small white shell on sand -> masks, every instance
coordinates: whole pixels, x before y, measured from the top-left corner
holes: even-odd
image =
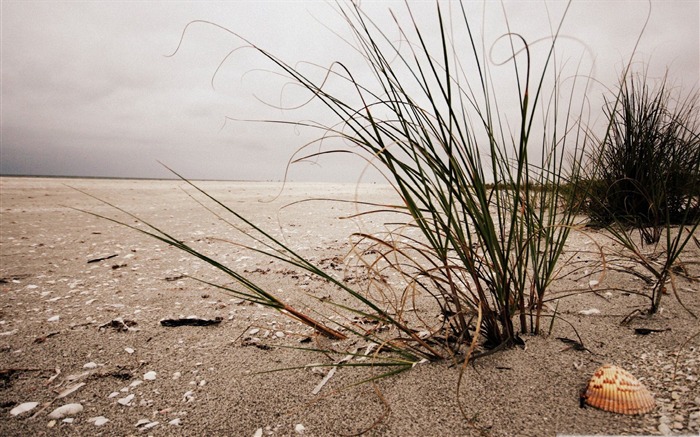
[[[25,402],[13,408],[10,412],[11,416],[16,416],[26,412],[30,411],[36,407],[39,403],[37,402]]]
[[[151,422],[150,420],[146,419],[139,419],[135,425],[135,427],[140,427]]]
[[[53,316],[46,320],[49,322],[56,322],[60,320],[60,316],[58,315],[54,316]]]
[[[281,331],[277,331],[276,333],[275,331],[275,335],[277,338],[281,338],[285,337],[285,333]]]
[[[119,392],[113,392],[108,395],[108,398],[113,398],[119,395]]]
[[[176,380],[180,378],[181,376],[181,372],[177,371],[178,372],[174,372],[172,376],[172,379]]]
[[[253,437],[262,437],[263,435],[263,428],[258,428],[254,434]]]
[[[132,388],[139,386],[144,382],[141,380],[137,380],[139,379],[135,380],[128,386]]]
[[[248,331],[249,336],[250,335],[254,335],[261,331],[260,330],[259,328],[254,328]]]
[[[102,426],[108,422],[109,422],[109,419],[108,419],[103,416],[98,416],[96,417],[95,417],[88,419],[88,422],[94,422],[94,425],[97,426]]]
[[[127,406],[129,406],[135,396],[134,394],[131,394],[123,398],[118,399],[117,402],[122,405]]]
[[[159,423],[158,421],[154,421],[147,424],[142,428],[145,429],[149,429],[154,427],[158,425],[159,425]]]
[[[88,369],[95,369],[97,366],[98,365],[94,362],[89,362],[85,364],[84,363],[83,368]]]
[[[193,401],[195,396],[193,391],[187,391],[183,396],[183,401],[185,402],[189,402]]]
[[[304,434],[305,430],[305,427],[301,424],[297,424],[295,427],[295,432],[297,432],[299,434]]]
[[[589,286],[592,287],[594,287],[598,285],[599,283],[599,281],[597,280],[590,280],[589,282]]]
[[[56,422],[56,420],[52,420],[48,422],[47,425],[48,428],[53,428],[55,426]]]
[[[48,416],[49,418],[54,419],[59,419],[77,414],[83,411],[83,407],[81,404],[74,403],[70,404],[67,404],[57,408],[52,411]]]
[[[74,422],[74,418],[70,417],[68,418],[66,418],[62,420],[62,422],[70,424]]]
[[[136,351],[133,348],[127,347],[124,349],[128,354],[132,354]]]
[[[157,375],[155,371],[150,371],[146,373],[143,375],[144,380],[155,380]]]
[[[168,422],[169,425],[175,426],[179,426],[181,424],[181,420],[180,418],[176,418]]]

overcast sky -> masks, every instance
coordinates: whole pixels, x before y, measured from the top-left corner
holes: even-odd
[[[1,70],[2,76],[0,174],[16,174],[127,177],[163,177],[168,175],[156,162],[160,160],[192,178],[240,180],[282,180],[288,160],[296,149],[316,135],[285,126],[246,122],[224,122],[226,117],[251,119],[268,118],[332,120],[325,114],[313,114],[313,106],[299,112],[274,110],[264,102],[292,104],[270,63],[250,50],[238,52],[224,64],[211,88],[212,75],[225,55],[243,42],[212,26],[191,26],[177,55],[165,57],[176,49],[184,26],[192,20],[208,20],[229,28],[291,63],[309,61],[326,65],[338,58],[362,69],[351,48],[329,29],[347,35],[344,22],[327,2],[295,1],[14,1],[2,0]],[[647,1],[575,1],[564,23],[562,53],[577,62],[583,57],[583,67],[608,87],[614,85],[642,27],[649,7]],[[635,59],[648,66],[650,75],[658,78],[668,69],[672,83],[687,90],[697,87],[700,73],[700,6],[698,1],[652,1],[652,16]],[[511,28],[531,40],[551,35],[550,22],[559,20],[565,2],[504,2]],[[290,180],[357,180],[362,163],[345,155],[311,164],[292,166]],[[487,47],[506,30],[500,2],[486,1],[486,14],[482,16],[483,1],[466,3],[474,22],[483,27]],[[405,18],[404,2],[364,1],[363,7],[391,37],[399,36],[387,12],[390,8]],[[431,18],[434,2],[410,2],[425,29],[437,31],[437,23]]]

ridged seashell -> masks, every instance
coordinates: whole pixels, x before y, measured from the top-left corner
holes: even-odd
[[[652,395],[645,386],[640,383],[635,377],[625,370],[614,365],[606,364],[596,370],[589,382],[582,396],[586,404],[602,410],[623,414],[642,414],[650,412],[655,406],[655,401]]]

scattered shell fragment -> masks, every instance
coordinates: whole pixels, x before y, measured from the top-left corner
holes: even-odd
[[[82,387],[87,384],[85,382],[81,382],[65,389],[57,395],[56,399],[64,398],[65,397],[71,394],[76,391]]]
[[[147,424],[151,422],[150,420],[143,418],[145,419],[139,419],[135,425],[135,427],[140,427]]]
[[[187,391],[183,396],[183,401],[185,402],[189,402],[193,401],[195,396],[193,391]]]
[[[49,384],[53,382],[53,380],[57,378],[61,373],[61,368],[60,370],[57,366],[56,369],[56,373],[52,374],[48,381],[46,381],[46,384]]]
[[[138,324],[132,320],[126,320],[120,317],[99,326],[97,330],[103,331],[109,328],[113,329],[119,332],[138,331],[138,328],[133,328]]]
[[[663,423],[658,426],[658,430],[661,435],[670,435],[672,431],[671,430],[671,429],[667,424]]]
[[[10,412],[11,416],[16,416],[26,412],[30,411],[36,407],[39,403],[37,402],[25,402],[13,408]]]
[[[136,351],[133,348],[127,347],[124,349],[128,354],[132,354]]]
[[[84,363],[83,368],[88,369],[95,369],[97,366],[98,365],[94,362],[89,362],[85,364]]]
[[[70,403],[72,404],[67,404],[57,408],[52,411],[48,416],[49,418],[54,419],[61,419],[65,417],[74,415],[79,413],[83,411],[83,405],[75,403]]]
[[[60,316],[58,315],[54,316],[53,316],[46,320],[49,322],[56,322],[60,320]]]
[[[176,418],[172,420],[167,423],[172,426],[177,426],[181,425],[181,420],[180,418]]]
[[[591,315],[600,314],[601,312],[600,310],[595,308],[591,308],[591,309],[582,310],[578,312],[579,314],[584,315]]]
[[[88,418],[88,422],[93,422],[95,426],[102,426],[108,422],[109,422],[109,419],[108,419],[103,416],[96,416],[98,417],[93,417],[89,419]]]
[[[337,368],[338,367],[332,367],[328,372],[324,378],[319,382],[312,392],[312,394],[317,395],[328,381],[334,375]]]
[[[90,371],[86,371],[79,374],[72,374],[65,377],[66,381],[71,382],[79,380],[88,376],[94,373]]]
[[[123,398],[118,399],[118,403],[125,406],[129,406],[134,398],[135,396],[133,393]]]
[[[263,428],[258,428],[254,434],[253,437],[262,437],[263,435]]]
[[[623,414],[642,414],[647,413],[654,409],[655,403],[653,396],[635,377],[623,369],[613,365],[606,364],[595,371],[587,386],[583,396],[585,403],[593,407],[612,412]]]
[[[157,375],[155,371],[150,371],[146,373],[143,375],[144,380],[155,380]]]
[[[301,424],[296,424],[295,428],[295,432],[299,434],[304,434],[305,430],[305,427]]]

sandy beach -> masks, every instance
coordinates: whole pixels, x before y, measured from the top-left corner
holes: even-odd
[[[636,309],[645,309],[648,301],[636,294],[648,287],[640,278],[611,271],[602,278],[571,275],[554,284],[552,291],[598,287],[600,291],[560,299],[558,310],[571,325],[556,322],[550,336],[524,336],[525,347],[505,350],[479,359],[465,368],[460,393],[456,393],[460,367],[451,362],[423,363],[399,375],[359,385],[353,384],[380,373],[382,369],[339,367],[317,394],[313,393],[334,362],[323,354],[300,350],[312,329],[274,310],[246,302],[211,286],[184,277],[193,276],[219,283],[232,283],[207,264],[133,229],[75,210],[80,209],[116,217],[134,226],[135,220],[77,190],[82,190],[121,208],[206,252],[302,309],[311,304],[309,297],[338,292],[324,282],[234,244],[242,238],[231,226],[195,201],[181,181],[32,178],[1,177],[0,186],[0,435],[178,436],[541,436],[561,434],[656,435],[700,435],[700,336],[685,342],[700,329],[700,322],[683,309],[672,294],[664,296],[659,314],[637,317],[625,326],[620,322]],[[282,191],[281,183],[200,182],[202,188],[315,262],[349,279],[342,259],[351,264],[349,236],[355,232],[380,232],[383,228],[382,216],[342,218],[361,212],[351,203],[303,199],[328,198],[386,203],[397,202],[390,187],[379,185],[289,183]],[[657,407],[650,413],[631,417],[579,406],[579,394],[596,368],[607,362],[621,366],[638,378],[655,395]],[[678,295],[690,310],[700,315],[700,283],[677,278]],[[571,235],[569,253],[609,241],[598,231]],[[690,275],[699,276],[699,250],[693,246],[682,256]],[[165,326],[161,321],[191,317],[218,322],[207,326]],[[65,404],[80,404],[83,409],[54,420],[48,415]],[[574,327],[587,349],[579,351],[557,338],[576,338]],[[12,415],[13,409],[30,401],[38,404],[28,412]],[[344,350],[364,346],[352,338],[336,346]],[[635,327],[655,330],[640,336]],[[327,367],[304,367],[321,362]]]

